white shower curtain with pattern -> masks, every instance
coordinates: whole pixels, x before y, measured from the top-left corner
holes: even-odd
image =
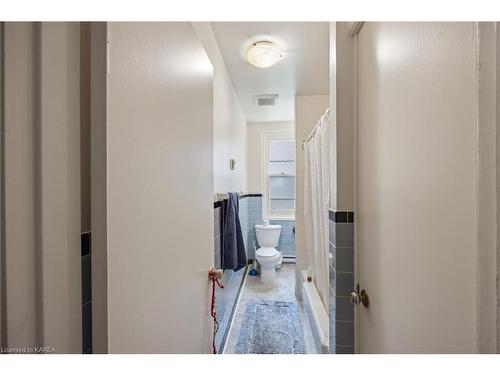
[[[322,117],[307,139],[304,141],[305,159],[304,204],[306,247],[309,263],[309,270],[324,306],[328,311],[328,295],[329,288],[328,257],[329,249],[328,230],[329,192],[330,155],[329,150],[329,115],[328,110]]]

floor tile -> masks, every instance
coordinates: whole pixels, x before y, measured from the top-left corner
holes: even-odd
[[[250,300],[261,299],[297,302],[295,295],[295,264],[289,263],[285,263],[280,269],[276,271],[277,281],[275,286],[271,286],[261,283],[259,276],[247,276],[234,317],[225,346],[224,354],[233,354],[239,335],[246,306]],[[302,303],[298,301],[301,323],[304,331],[305,347],[308,354],[316,353],[313,336]]]

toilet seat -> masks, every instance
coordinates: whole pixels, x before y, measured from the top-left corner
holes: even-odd
[[[275,248],[271,247],[260,247],[256,252],[256,256],[263,258],[271,258],[276,256],[280,254]]]

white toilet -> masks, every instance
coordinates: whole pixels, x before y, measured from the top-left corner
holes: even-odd
[[[274,283],[276,278],[275,271],[277,265],[281,260],[281,253],[276,250],[276,246],[278,245],[281,229],[281,225],[269,225],[268,221],[264,221],[264,225],[255,225],[255,229],[258,245],[260,246],[256,253],[256,259],[261,267],[261,282],[268,283]]]

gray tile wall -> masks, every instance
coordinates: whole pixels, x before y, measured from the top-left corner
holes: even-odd
[[[82,289],[82,353],[87,354],[91,354],[93,349],[92,348],[92,303],[91,280],[91,232],[81,233],[81,267]]]
[[[330,352],[340,354],[347,354],[354,353],[354,307],[350,302],[348,297],[350,292],[354,289],[354,221],[352,212],[338,212],[330,211],[329,232],[329,268],[330,290],[329,314],[330,322]]]

